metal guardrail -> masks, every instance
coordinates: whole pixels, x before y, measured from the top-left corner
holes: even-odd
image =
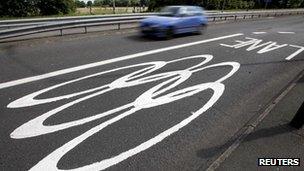
[[[20,27],[31,26],[61,22],[65,21],[82,20],[94,19],[107,18],[121,17],[136,16],[149,16],[157,14],[155,13],[134,13],[132,14],[121,14],[101,15],[80,16],[59,17],[40,18],[22,19],[4,20],[0,21],[0,30],[15,28]],[[249,11],[231,12],[211,11],[206,11],[206,14],[209,15],[215,14],[218,15],[241,14],[255,13],[276,12],[280,12],[289,11],[289,12],[302,10],[300,9],[289,9],[287,10],[270,10],[264,11],[266,10],[256,11]]]
[[[133,13],[129,14],[117,14],[99,15],[79,16],[59,17],[39,18],[23,19],[3,20],[1,21],[0,19],[0,28],[10,27],[10,28],[22,26],[36,25],[40,24],[44,24],[54,22],[70,21],[75,20],[85,20],[89,19],[106,18],[122,17],[135,16],[149,16],[157,14],[158,13]],[[211,14],[220,13],[220,11],[206,11],[207,14]]]
[[[129,24],[136,23],[140,20],[156,13],[147,13],[149,14],[135,15],[117,15],[114,17],[110,17],[108,16],[100,18],[95,18],[75,20],[71,20],[71,17],[67,20],[62,21],[53,23],[52,22],[39,25],[29,26],[19,28],[4,30],[0,31],[0,40],[16,37],[34,34],[47,32],[54,31],[59,31],[59,35],[63,36],[63,30],[71,29],[76,28],[83,28],[83,33],[87,33],[89,27],[111,25],[118,26],[114,29],[121,29],[121,25],[125,24]],[[293,15],[297,15],[304,14],[304,8],[299,10],[289,10],[277,11],[255,12],[236,12],[216,14],[207,14],[207,17],[210,22],[213,22],[227,20],[232,20],[253,18],[268,17],[272,16]],[[42,21],[46,22],[42,18],[41,22]]]
[[[155,13],[134,13],[132,14],[123,14],[103,15],[98,15],[82,16],[78,16],[62,17],[42,18],[22,19],[8,20],[4,20],[0,21],[0,29],[8,29],[27,26],[32,26],[46,24],[54,23],[58,23],[66,21],[82,20],[97,19],[108,18],[125,17],[144,16],[149,16],[157,14]]]
[[[0,39],[10,38],[11,37],[15,37],[32,34],[46,32],[59,30],[60,31],[60,35],[63,35],[61,31],[65,29],[78,28],[84,28],[86,34],[87,32],[87,28],[92,26],[107,25],[118,25],[118,29],[120,29],[120,25],[122,24],[138,22],[141,19],[145,18],[147,16],[131,16],[129,17],[123,17],[105,18],[97,19],[79,20],[67,21],[56,23],[49,23],[41,25],[35,26],[30,26],[0,31]]]

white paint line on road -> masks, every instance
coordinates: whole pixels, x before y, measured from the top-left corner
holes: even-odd
[[[107,87],[107,88],[80,98],[56,108],[27,122],[16,129],[11,134],[11,138],[21,139],[48,134],[57,131],[84,124],[115,113],[117,115],[105,121],[98,125],[91,128],[75,138],[69,141],[46,156],[30,169],[31,171],[52,170],[61,170],[57,166],[61,159],[68,153],[91,137],[102,131],[109,126],[116,123],[125,118],[139,111],[167,104],[190,97],[206,90],[212,90],[213,94],[205,104],[199,109],[195,111],[178,123],[149,139],[137,145],[134,145],[129,149],[118,154],[112,155],[108,158],[100,159],[100,161],[82,166],[78,166],[72,170],[76,171],[87,170],[97,171],[106,169],[150,148],[186,126],[213,106],[220,98],[224,92],[225,86],[222,82],[234,75],[240,69],[240,64],[232,61],[213,64],[208,65],[214,56],[207,54],[180,58],[169,61],[157,61],[122,67],[125,69],[130,69],[139,66],[148,66],[121,77],[106,85],[100,85],[100,87]],[[152,82],[158,82],[162,80],[158,85],[152,84],[153,87],[149,89],[139,96],[132,102],[95,115],[85,118],[55,125],[43,125],[44,121],[50,117],[59,114],[59,112],[88,99],[104,94],[115,89],[131,87]],[[201,83],[177,90],[178,86],[182,84],[190,78],[194,73],[203,72],[209,69],[221,67],[231,66],[231,70],[213,82]],[[26,107],[36,105],[33,100],[37,96],[41,93],[49,91],[55,88],[79,81],[85,78],[89,78],[92,76],[88,76],[48,88],[41,91],[35,92],[31,95],[22,97],[20,102],[15,101],[17,105],[11,105],[11,107]],[[162,72],[160,69],[166,65],[193,59],[201,59],[198,63],[184,69],[179,69],[174,71]],[[117,68],[113,70],[95,74],[95,76],[114,71],[120,70],[123,68]],[[149,74],[157,70],[162,73]],[[48,101],[52,99],[41,99]]]
[[[291,60],[292,59],[304,51],[304,47],[302,46],[286,44],[278,44],[278,43],[273,41],[263,42],[265,40],[252,38],[248,37],[244,37],[249,41],[234,40],[237,44],[232,45],[224,44],[220,44],[220,45],[225,47],[237,49],[242,48],[247,46],[247,47],[246,51],[250,51],[258,49],[260,49],[256,52],[259,54],[267,53],[275,50],[287,47],[290,47],[297,48],[297,50],[284,59],[289,60]]]
[[[295,57],[299,54],[304,51],[304,47],[295,45],[289,45],[289,46],[297,48],[299,48],[299,50],[298,50],[289,56],[284,59],[289,60],[290,60]]]
[[[257,35],[262,34],[266,34],[268,32],[253,32],[251,33]]]
[[[86,69],[104,65],[117,62],[149,55],[163,52],[192,46],[211,42],[225,39],[240,36],[245,34],[239,33],[235,34],[209,39],[203,40],[189,43],[178,45],[168,47],[152,50],[147,51],[129,55],[123,56],[116,58],[97,62],[78,66],[51,72],[45,74],[29,77],[16,80],[3,83],[0,83],[0,89],[2,89],[10,87],[27,83],[44,79],[49,78],[56,76],[74,72]]]
[[[282,34],[295,34],[295,32],[284,32],[280,31],[277,33]]]
[[[49,154],[29,170],[61,170],[57,166],[61,159],[68,153],[92,136],[93,136],[107,127],[120,121],[129,116],[134,114],[139,111],[167,104],[193,96],[206,90],[213,90],[213,94],[205,104],[199,109],[175,125],[143,142],[134,147],[133,144],[130,149],[105,159],[101,159],[97,162],[75,168],[72,170],[103,170],[121,162],[137,154],[150,148],[189,124],[195,119],[201,115],[215,104],[224,92],[226,86],[222,83],[233,75],[240,69],[240,63],[231,61],[213,64],[209,64],[213,58],[213,55],[204,54],[200,55],[179,58],[169,61],[158,61],[146,62],[114,69],[81,77],[46,88],[20,98],[9,104],[8,107],[13,108],[20,108],[33,106],[41,104],[50,103],[59,100],[73,98],[74,100],[53,109],[21,125],[10,134],[11,138],[17,139],[21,139],[34,137],[52,133],[94,121],[101,118],[115,114],[115,116],[92,128],[66,143]],[[55,115],[64,114],[63,111],[75,106],[84,101],[100,96],[105,95],[100,99],[106,99],[106,93],[118,89],[132,87],[148,83],[153,83],[151,88],[145,91],[131,102],[126,102],[126,104],[114,108],[107,111],[103,111],[98,114],[93,114],[88,117],[54,125],[44,125],[45,120]],[[113,72],[136,68],[139,66],[145,66],[145,67],[127,74],[109,83],[93,88],[70,94],[62,95],[56,97],[40,99],[35,97],[60,87],[75,83],[90,78]],[[214,82],[201,83],[180,89],[177,87],[190,79],[193,74],[203,72],[207,70],[219,67],[228,67],[232,68],[226,74],[212,81]],[[197,63],[187,68],[180,68],[174,71],[160,70],[168,64],[179,63],[188,60],[195,60]],[[74,97],[86,94],[86,96]],[[155,86],[155,82],[160,83]],[[158,72],[151,75],[154,71]]]

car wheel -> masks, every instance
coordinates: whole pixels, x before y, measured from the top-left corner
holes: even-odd
[[[205,24],[201,24],[203,25],[197,26],[196,33],[200,35],[205,33],[207,26]]]
[[[174,35],[174,28],[172,27],[168,27],[170,28],[166,29],[165,34],[165,38],[168,39],[172,39]]]

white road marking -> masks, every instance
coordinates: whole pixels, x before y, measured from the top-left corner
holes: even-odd
[[[262,44],[263,40],[262,39],[258,39],[247,37],[244,38],[246,39],[250,39],[246,41],[236,40],[234,41],[238,44],[231,45],[225,44],[219,44],[222,46],[236,49],[244,47],[249,46],[246,50],[247,51],[251,51],[259,48],[261,49],[256,52],[259,54],[261,54],[273,51],[274,50],[283,48],[288,46],[296,48],[298,48],[298,50],[297,50],[287,57],[284,59],[289,60],[290,60],[298,55],[304,51],[304,47],[303,46],[284,44],[280,44],[282,45],[277,44],[277,42],[270,41],[263,43]]]
[[[262,34],[266,34],[268,32],[253,32],[251,33],[257,35]]]
[[[204,66],[213,59],[213,55],[200,55],[196,56],[191,56],[169,61],[161,61],[149,62],[118,68],[94,74],[58,84],[23,97],[9,104],[8,107],[13,108],[19,108],[54,102],[53,101],[75,97],[80,95],[87,94],[85,97],[81,97],[71,102],[69,102],[25,123],[16,129],[11,134],[11,138],[19,139],[32,137],[47,134],[83,124],[118,112],[118,115],[90,129],[84,133],[63,145],[48,155],[34,166],[30,170],[61,170],[56,166],[63,156],[90,137],[102,130],[108,126],[117,122],[124,118],[133,114],[138,111],[166,104],[189,97],[208,89],[213,90],[213,94],[207,103],[203,105],[200,109],[194,112],[189,116],[177,124],[146,141],[130,149],[115,156],[90,164],[72,169],[75,170],[103,170],[129,158],[147,149],[160,142],[190,123],[214,105],[224,92],[225,86],[222,82],[230,77],[239,70],[240,64],[236,62],[225,62]],[[139,96],[132,102],[105,112],[85,118],[56,125],[43,125],[44,121],[55,114],[81,102],[119,88],[125,88],[153,82],[163,80],[163,82],[151,88]],[[33,99],[36,97],[51,90],[79,81],[111,72],[138,67],[139,66],[148,66],[144,68],[126,75],[117,79],[112,82],[98,87],[67,95],[45,99]],[[222,66],[231,66],[232,68],[227,74],[212,82],[204,83],[199,84],[172,92],[170,90],[178,86],[190,78],[192,74],[212,68],[220,67]],[[152,75],[150,74],[168,64],[193,59],[201,59],[201,62],[188,68],[175,71],[171,71]]]
[[[293,45],[289,45],[289,46],[297,48],[300,48],[298,50],[289,56],[284,59],[289,60],[290,60],[295,57],[299,54],[304,51],[304,47],[303,46]]]
[[[284,44],[280,45],[276,43],[278,42],[274,42],[266,46],[257,52],[258,54],[262,54],[268,52],[278,49],[288,46],[288,44]]]
[[[295,32],[286,32],[280,31],[277,33],[282,34],[295,34]]]
[[[261,54],[272,51],[277,49],[282,48],[286,46],[288,46],[288,44],[285,44],[279,45],[275,42],[270,41],[262,44],[260,43],[264,40],[252,38],[248,37],[244,38],[246,39],[250,39],[247,41],[236,40],[237,44],[233,45],[221,44],[219,45],[223,46],[237,49],[240,48],[247,46],[249,46],[246,50],[246,51],[250,51],[254,50],[258,48],[262,48],[256,53]]]
[[[29,77],[16,80],[3,83],[0,83],[0,89],[2,89],[10,87],[27,83],[40,80],[57,76],[82,70],[90,68],[104,65],[117,62],[149,55],[163,52],[178,49],[187,47],[211,42],[225,39],[240,36],[244,34],[240,33],[237,33],[239,34],[235,34],[208,39],[184,44],[167,47],[138,53],[119,57],[107,60],[97,62],[78,66],[76,67],[69,68],[51,72],[45,74]]]

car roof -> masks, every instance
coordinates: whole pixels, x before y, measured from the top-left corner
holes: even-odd
[[[171,6],[172,5],[166,7],[198,7],[200,6],[187,5],[173,5]]]
[[[195,8],[204,10],[205,9],[199,6],[189,5],[170,5],[168,6],[164,6],[167,7],[175,7],[180,8],[184,7],[189,8]]]

